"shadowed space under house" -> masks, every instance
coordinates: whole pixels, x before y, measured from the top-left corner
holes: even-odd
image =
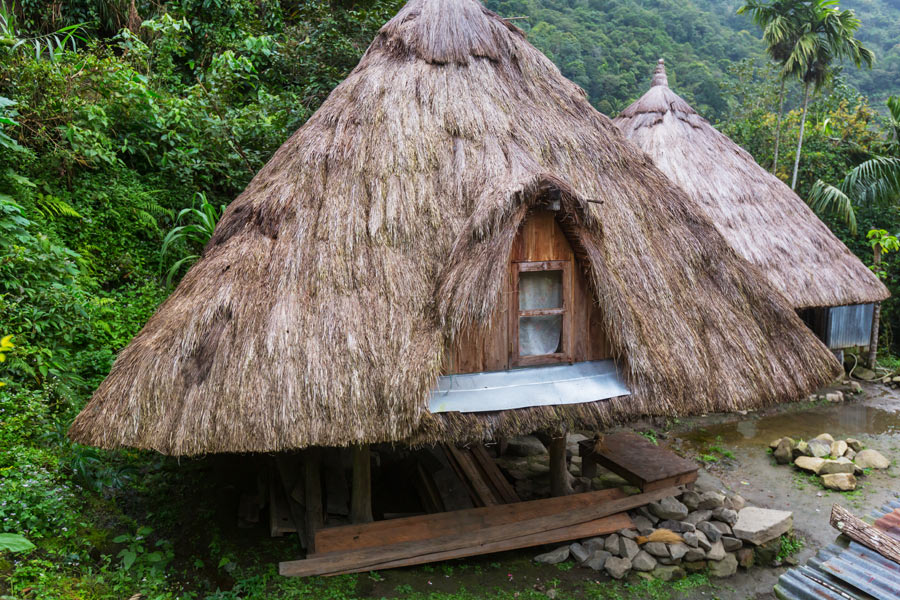
[[[116,361],[111,372],[69,430],[73,440],[102,447],[131,446],[179,456],[219,452],[269,452],[309,447],[396,442],[412,444],[476,441],[559,426],[600,427],[641,415],[674,415],[753,408],[796,399],[835,377],[840,366],[757,269],[738,256],[693,200],[658,170],[515,26],[472,0],[412,0],[381,29],[359,64],[229,206],[202,256]],[[462,338],[481,338],[479,365],[487,364],[488,344],[499,329],[505,330],[498,370],[538,365],[532,346],[557,363],[610,359],[630,393],[598,401],[466,413],[429,411],[430,395],[440,376],[453,374]],[[545,249],[561,254],[551,260],[532,260],[521,232],[531,227],[556,241]],[[571,289],[572,304],[549,295],[531,298],[525,284],[548,285],[559,280]],[[551,337],[543,329],[526,341],[527,325],[561,322],[564,334]],[[543,279],[528,274],[537,269],[551,272]]]

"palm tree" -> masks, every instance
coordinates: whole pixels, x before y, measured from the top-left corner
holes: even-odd
[[[809,99],[810,87],[816,92],[826,83],[833,73],[833,62],[848,59],[858,67],[864,64],[870,68],[874,61],[874,53],[854,37],[861,23],[852,10],[842,10],[837,7],[837,0],[812,0],[798,4],[796,21],[797,29],[784,28],[793,38],[792,48],[784,67],[786,72],[799,74],[804,87],[804,95],[800,129],[791,186],[795,190],[797,180]]]
[[[737,10],[737,14],[750,13],[752,21],[763,30],[763,39],[767,46],[766,51],[770,58],[782,68],[779,74],[780,83],[779,98],[779,105],[774,140],[774,155],[772,165],[772,174],[777,171],[780,144],[781,126],[783,118],[785,87],[787,79],[792,75],[799,74],[786,72],[785,67],[791,53],[799,27],[796,21],[797,10],[800,0],[776,0],[771,3],[758,0],[748,0],[746,4]]]

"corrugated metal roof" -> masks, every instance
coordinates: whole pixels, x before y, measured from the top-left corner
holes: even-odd
[[[842,535],[838,540],[820,551],[803,566],[793,568],[782,575],[774,589],[776,596],[782,600],[900,600],[900,565],[855,542],[848,542]],[[900,524],[900,500],[895,500],[872,512],[872,519],[878,527],[893,537],[900,538],[891,528],[895,521]]]
[[[527,407],[583,403],[630,395],[630,392],[617,372],[614,360],[600,360],[561,365],[534,367],[503,371],[456,374],[439,377],[437,387],[430,394],[429,407],[430,413],[449,412],[478,412],[514,409]]]

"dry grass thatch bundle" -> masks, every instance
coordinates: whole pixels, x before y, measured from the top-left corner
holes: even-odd
[[[821,307],[875,302],[888,298],[888,290],[787,185],[758,165],[752,156],[715,128],[668,87],[664,64],[660,59],[648,92],[625,110],[613,121],[625,135],[651,156],[657,166],[695,200],[738,254],[760,267],[772,285],[787,296],[795,308]]]
[[[231,451],[261,451],[362,442],[473,440],[567,423],[606,424],[640,414],[674,414],[755,407],[796,398],[835,375],[839,365],[753,267],[736,256],[695,204],[619,133],[518,29],[472,0],[412,0],[380,32],[357,67],[301,129],[288,140],[229,207],[201,259],[126,349],[69,432],[73,440],[105,447],[128,445],[178,455]],[[565,228],[582,256],[632,396],[603,402],[469,415],[428,413],[426,399],[437,378],[446,344],[464,328],[486,323],[499,296],[512,240],[529,209],[541,203],[548,190],[558,191]]]

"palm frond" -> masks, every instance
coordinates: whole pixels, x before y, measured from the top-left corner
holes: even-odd
[[[815,213],[822,214],[833,214],[842,220],[849,228],[853,236],[857,234],[857,223],[853,204],[849,197],[840,189],[818,179],[811,190],[807,203]]]

